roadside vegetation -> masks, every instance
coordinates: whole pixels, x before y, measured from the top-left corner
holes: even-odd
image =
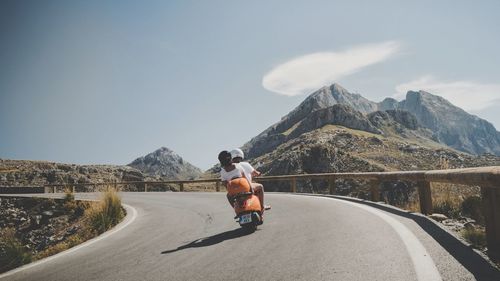
[[[22,265],[28,263],[32,261],[32,256],[28,249],[24,246],[21,243],[16,237],[14,228],[7,228],[0,230],[0,273]]]
[[[121,221],[125,217],[125,212],[121,205],[121,199],[117,192],[112,188],[108,188],[107,191],[103,192],[99,201],[95,202],[89,201],[77,201],[70,189],[66,189],[62,205],[65,213],[70,217],[75,219],[72,223],[71,227],[78,230],[60,242],[37,251],[22,243],[23,237],[11,227],[0,230],[0,273],[43,258],[53,255],[89,240],[110,229]]]
[[[486,247],[487,246],[486,239],[486,235],[484,230],[472,228],[466,228],[462,231],[462,235],[473,247],[481,249]]]

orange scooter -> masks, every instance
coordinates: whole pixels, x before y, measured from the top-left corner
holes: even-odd
[[[257,228],[258,225],[262,224],[262,207],[259,199],[253,192],[246,178],[236,178],[228,182],[227,186],[228,198],[233,201],[231,202],[236,214],[235,218],[239,223],[242,228],[250,232],[254,232]]]

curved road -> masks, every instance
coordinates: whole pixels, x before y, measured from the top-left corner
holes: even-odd
[[[265,214],[265,222],[256,233],[248,235],[241,233],[223,193],[122,193],[123,202],[135,209],[138,215],[124,228],[94,243],[0,279],[5,280],[198,280],[398,280],[500,280],[500,274],[480,256],[423,216],[407,213],[394,208],[342,198],[331,198],[285,194],[266,194],[267,202],[274,208]],[[79,199],[96,195],[90,194],[78,194]]]

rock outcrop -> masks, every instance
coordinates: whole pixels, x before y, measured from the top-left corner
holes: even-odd
[[[86,165],[66,164],[42,161],[12,160],[2,159],[0,162],[0,186],[5,187],[28,186],[41,186],[49,184],[79,184],[102,183],[128,181],[141,181],[145,179],[143,173],[138,170],[128,166],[108,165]]]
[[[144,156],[138,158],[128,165],[129,166],[139,170],[148,176],[153,177],[167,179],[173,179],[186,180],[198,178],[202,174],[201,170],[184,160],[178,155],[171,150],[165,147],[163,147],[155,151]]]
[[[332,106],[318,109],[309,113],[303,118],[292,126],[285,126],[280,122],[265,131],[245,145],[243,148],[247,152],[248,158],[253,158],[271,151],[286,141],[296,138],[302,134],[322,127],[331,124],[340,125],[349,128],[361,130],[377,134],[383,133],[368,120],[366,116],[349,106],[341,104],[335,104]]]
[[[411,91],[406,94],[406,99],[398,103],[387,102],[387,100],[381,103],[383,108],[391,107],[395,109],[402,109],[410,112],[414,114],[420,124],[434,132],[433,139],[455,149],[473,154],[493,153],[500,156],[500,133],[496,130],[492,124],[476,116],[469,114],[460,108],[455,106],[445,99],[439,96],[433,95],[424,91]]]
[[[13,197],[0,197],[0,229],[4,229],[11,228],[16,230],[16,236],[21,239],[22,244],[27,246],[32,254],[38,253],[65,240],[69,237],[82,229],[81,223],[79,221],[83,215],[85,208],[85,204],[79,201],[75,201],[75,211],[69,212],[65,205],[65,201],[61,199],[31,198]]]

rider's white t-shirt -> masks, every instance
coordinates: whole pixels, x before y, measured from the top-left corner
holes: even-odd
[[[250,182],[252,182],[252,172],[255,170],[250,163],[246,162],[241,162],[239,163],[244,170],[246,175]]]
[[[224,168],[221,168],[221,173],[220,171],[222,181],[229,181],[235,178],[240,178],[243,174],[251,183],[251,175],[247,173],[243,167],[238,163],[234,163],[235,167],[236,168],[231,171],[227,172]],[[250,179],[249,177],[250,175]]]

